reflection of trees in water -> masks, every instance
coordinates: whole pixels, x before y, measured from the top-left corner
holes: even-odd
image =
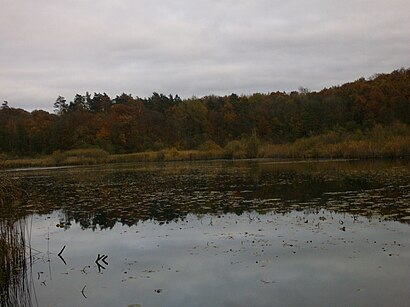
[[[141,167],[141,169],[116,169],[84,171],[80,169],[55,173],[45,173],[48,175],[24,181],[30,194],[26,202],[28,210],[38,213],[47,213],[60,209],[64,214],[59,224],[68,228],[72,222],[78,223],[84,228],[112,228],[117,223],[133,225],[140,221],[153,220],[163,223],[183,219],[189,214],[201,215],[234,213],[239,215],[253,211],[260,213],[273,212],[285,214],[295,210],[317,211],[323,208],[329,211],[369,217],[376,216],[404,222],[410,200],[404,186],[409,182],[409,169],[407,165],[393,164],[394,168],[387,163],[347,163],[275,164],[241,163],[233,165],[229,163],[197,165],[183,164],[182,168],[174,165],[163,167]]]
[[[342,191],[326,193],[335,189],[333,184],[312,180],[293,185],[291,184],[283,187],[273,186],[262,186],[252,190],[246,190],[250,186],[245,186],[246,193],[226,190],[214,191],[192,191],[188,193],[168,190],[154,197],[155,199],[136,196],[132,199],[120,201],[116,198],[121,191],[114,191],[110,197],[101,202],[88,202],[63,208],[64,216],[61,221],[63,225],[69,225],[73,222],[78,223],[84,228],[97,229],[112,228],[117,223],[130,226],[136,224],[140,221],[153,220],[162,223],[184,219],[188,214],[203,215],[214,215],[232,213],[240,215],[253,211],[262,214],[273,212],[279,214],[286,214],[296,210],[314,214],[318,214],[322,208],[335,213],[369,217],[380,216],[389,220],[405,221],[400,218],[406,216],[406,201],[390,203],[385,200],[389,198],[396,200],[402,197],[401,192],[394,189],[380,191],[371,188],[371,184],[364,182],[359,183],[354,181],[338,185]],[[355,186],[357,191],[351,191],[351,185]],[[131,193],[129,190],[122,193]]]
[[[27,249],[26,234],[26,227],[25,220],[20,218],[22,216],[17,215],[16,205],[21,205],[16,202],[19,191],[12,181],[8,180],[5,176],[0,174],[0,186],[2,186],[2,190],[0,194],[0,209],[2,213],[0,217],[0,305],[5,307],[26,306],[31,306],[30,286],[28,275],[28,260],[26,256]]]

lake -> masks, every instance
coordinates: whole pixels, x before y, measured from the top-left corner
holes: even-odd
[[[11,210],[2,210],[0,218],[5,221],[17,216],[24,228],[27,268],[21,276],[26,286],[19,293],[34,306],[368,306],[409,306],[410,296],[410,162],[403,161],[330,161],[308,162],[234,161],[128,164],[65,168],[10,171],[9,175],[18,181],[24,191],[21,201]]]

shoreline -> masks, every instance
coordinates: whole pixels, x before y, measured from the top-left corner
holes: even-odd
[[[22,171],[52,169],[64,169],[74,167],[88,166],[107,165],[135,163],[163,163],[188,162],[271,162],[280,164],[293,163],[310,163],[333,162],[363,161],[380,160],[410,160],[410,156],[380,156],[358,157],[328,157],[324,156],[312,157],[270,157],[240,158],[232,158],[220,157],[214,157],[206,158],[202,156],[208,152],[200,152],[193,156],[191,150],[189,156],[184,155],[185,151],[177,151],[180,155],[174,158],[165,156],[163,159],[148,159],[146,153],[118,154],[108,156],[108,158],[100,161],[80,158],[76,159],[75,163],[57,164],[52,160],[52,156],[48,156],[40,158],[22,158],[12,159],[4,161],[0,171],[7,171],[7,172]],[[161,155],[161,150],[157,152],[149,152],[148,157],[152,157],[153,153]]]

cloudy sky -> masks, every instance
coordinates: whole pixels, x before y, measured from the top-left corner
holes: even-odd
[[[201,96],[211,94],[250,94],[254,92],[290,91],[302,86],[315,90],[379,73],[410,66],[410,0],[400,0],[192,0],[0,0],[0,99],[8,101],[11,106],[31,110],[40,108],[50,110],[57,96],[62,95],[71,101],[76,93],[105,92],[112,96],[124,92],[143,97],[155,92],[178,94],[182,97]]]

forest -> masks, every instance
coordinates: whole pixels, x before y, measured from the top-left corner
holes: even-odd
[[[401,156],[409,154],[410,149],[410,69],[403,68],[387,74],[378,74],[367,79],[361,78],[356,81],[314,92],[304,88],[289,93],[283,92],[259,93],[248,95],[207,96],[182,99],[177,95],[152,94],[149,98],[134,97],[126,92],[111,99],[106,93],[78,94],[70,101],[59,95],[54,104],[54,114],[39,109],[31,112],[10,106],[8,102],[4,102],[0,110],[0,154],[9,159],[21,157],[39,157],[49,155],[57,156],[70,151],[84,152],[91,149],[113,155],[150,152],[163,152],[163,156],[170,151],[215,151],[230,157],[298,157],[344,157],[350,151],[352,156]]]

